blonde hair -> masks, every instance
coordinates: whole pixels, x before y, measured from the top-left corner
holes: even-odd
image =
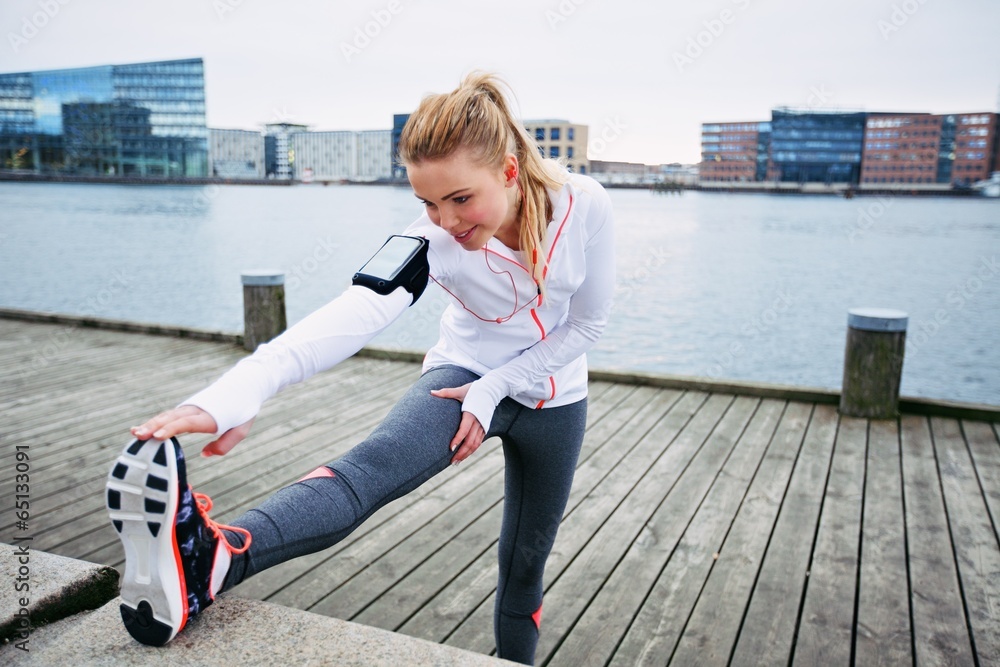
[[[536,143],[513,113],[503,91],[510,88],[494,74],[474,72],[465,77],[458,88],[450,93],[426,96],[404,126],[398,146],[398,160],[404,164],[416,164],[422,161],[447,158],[459,150],[467,150],[472,158],[484,166],[502,169],[506,155],[512,152],[518,159],[518,180],[523,200],[518,210],[519,246],[531,268],[532,275],[543,291],[545,274],[544,239],[554,209],[546,189],[558,189],[566,182],[565,172],[555,161],[543,159]]]

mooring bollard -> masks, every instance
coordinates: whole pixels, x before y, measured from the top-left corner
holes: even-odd
[[[895,418],[898,414],[899,394],[908,318],[906,313],[896,310],[872,308],[849,309],[843,381],[839,411],[846,416],[873,418]]]
[[[244,297],[244,314],[245,320],[244,347],[252,353],[259,345],[269,341],[284,331],[287,327],[284,285],[284,274],[279,271],[248,271],[241,274]]]

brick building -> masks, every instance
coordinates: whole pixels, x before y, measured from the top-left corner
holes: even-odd
[[[762,180],[766,172],[770,134],[770,122],[734,122],[732,123],[715,123],[702,125],[702,159],[698,180],[716,182],[741,181],[750,182]]]

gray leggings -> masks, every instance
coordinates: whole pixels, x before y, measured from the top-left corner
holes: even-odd
[[[444,366],[424,373],[368,438],[328,466],[336,476],[307,479],[281,489],[262,504],[231,523],[252,533],[251,548],[243,555],[236,555],[224,588],[231,588],[251,575],[290,559],[328,548],[344,538],[381,506],[406,494],[449,466],[453,453],[448,448],[461,420],[461,403],[429,395],[432,389],[463,386],[479,376],[460,367]],[[499,543],[499,573],[494,620],[498,656],[529,664],[533,663],[541,608],[543,569],[566,505],[583,438],[586,419],[586,399],[564,406],[533,411],[506,397],[498,406],[486,437],[500,436],[505,458],[505,500]],[[234,546],[243,543],[238,533],[226,532]]]

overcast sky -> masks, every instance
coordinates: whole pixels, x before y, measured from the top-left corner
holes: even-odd
[[[945,112],[997,110],[1000,99],[1000,4],[997,0],[717,0],[698,2],[619,0],[511,0],[487,3],[452,0],[367,0],[349,3],[324,0],[4,0],[0,4],[0,73],[193,57],[205,60],[208,126],[253,129],[275,119],[303,123],[318,129],[388,129],[394,113],[410,112],[425,93],[450,91],[470,69],[498,71],[514,87],[522,118],[562,118],[591,126],[590,158],[651,163],[699,161],[701,122],[768,119],[773,106]]]

